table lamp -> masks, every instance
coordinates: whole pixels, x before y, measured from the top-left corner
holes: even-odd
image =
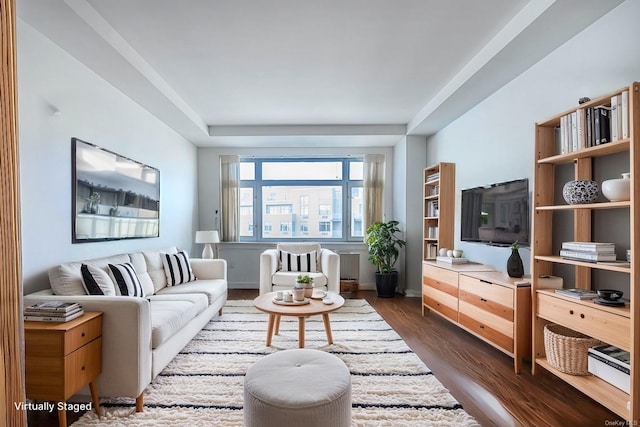
[[[218,231],[214,230],[212,231],[197,231],[195,241],[197,243],[201,243],[205,244],[202,254],[202,259],[212,259],[214,256],[214,252],[211,246],[212,242],[214,244],[220,242],[219,237]]]

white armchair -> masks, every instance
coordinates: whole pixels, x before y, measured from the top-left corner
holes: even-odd
[[[307,242],[295,242],[291,243],[278,243],[276,249],[265,250],[260,256],[260,295],[273,291],[290,289],[295,285],[297,276],[301,274],[308,274],[313,278],[315,287],[336,293],[340,293],[340,258],[336,253],[328,249],[322,249],[319,243]],[[307,255],[315,252],[316,256],[315,263],[308,268],[307,261],[311,256],[303,256],[298,259],[297,255]],[[284,263],[279,257],[285,257]]]

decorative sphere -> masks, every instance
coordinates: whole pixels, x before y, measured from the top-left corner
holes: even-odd
[[[566,183],[563,188],[563,197],[568,204],[586,204],[593,203],[597,200],[599,193],[598,185],[595,181],[587,180],[574,180]]]

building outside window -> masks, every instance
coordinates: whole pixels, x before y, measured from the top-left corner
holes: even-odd
[[[316,158],[266,159],[247,158],[241,160],[240,174],[241,180],[241,207],[240,211],[241,231],[241,241],[312,239],[342,241],[361,241],[363,234],[363,159],[357,157],[320,159]],[[272,224],[278,224],[277,229],[272,228]],[[261,233],[254,232],[262,229]]]

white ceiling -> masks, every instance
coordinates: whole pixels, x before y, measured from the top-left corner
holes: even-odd
[[[214,0],[17,0],[18,17],[35,28],[197,146],[387,146],[395,144],[401,135],[428,135],[436,132],[621,2],[594,0]]]

